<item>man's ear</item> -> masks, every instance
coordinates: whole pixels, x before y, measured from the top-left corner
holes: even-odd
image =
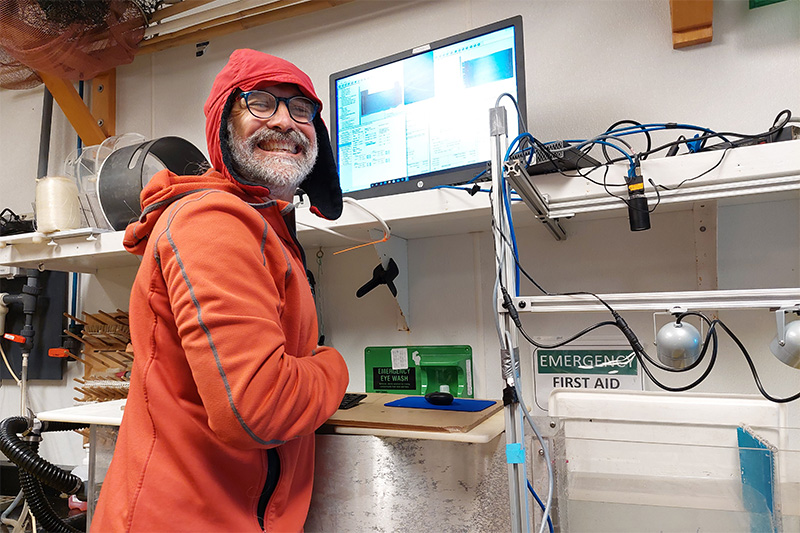
[[[318,155],[315,164],[310,173],[299,186],[308,196],[312,206],[311,210],[321,217],[332,220],[338,219],[342,211],[342,195],[337,168],[327,128],[321,117],[317,115],[313,121],[318,145]]]

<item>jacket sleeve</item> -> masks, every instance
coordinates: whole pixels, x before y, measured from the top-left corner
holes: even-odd
[[[311,434],[335,412],[348,383],[347,367],[342,357],[334,348],[316,346],[317,326],[315,308],[303,268],[293,267],[289,252],[257,212],[232,195],[218,192],[207,192],[199,197],[180,202],[168,213],[169,223],[157,242],[157,250],[181,344],[208,417],[209,428],[223,441],[240,448],[271,447],[300,436]],[[287,346],[294,346],[297,353],[291,353]]]

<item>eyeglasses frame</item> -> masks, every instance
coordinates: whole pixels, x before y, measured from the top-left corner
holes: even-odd
[[[249,113],[256,118],[263,120],[266,120],[273,117],[277,112],[281,102],[283,102],[290,117],[299,124],[311,124],[316,117],[320,107],[320,105],[304,95],[296,95],[289,97],[280,97],[268,91],[261,89],[253,89],[255,90],[245,91],[240,93],[239,97],[243,99],[246,107]],[[250,108],[248,96],[256,92],[266,93],[274,97],[276,101],[275,109],[272,114],[267,117],[262,117],[255,114]],[[293,98],[302,98],[312,103],[313,107],[313,112],[310,120],[306,122],[300,121],[296,119],[291,110],[290,103]]]

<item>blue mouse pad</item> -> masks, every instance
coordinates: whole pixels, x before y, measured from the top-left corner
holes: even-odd
[[[454,398],[453,403],[449,405],[435,405],[430,403],[422,396],[410,396],[386,403],[385,406],[440,410],[477,412],[485,409],[495,404],[497,401]]]

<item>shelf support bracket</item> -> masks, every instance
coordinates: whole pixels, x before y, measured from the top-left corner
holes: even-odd
[[[397,236],[393,235],[386,242],[375,242],[374,246],[384,269],[388,269],[390,260],[394,260],[399,270],[397,277],[393,280],[397,293],[395,298],[398,305],[397,326],[397,331],[410,331],[408,268],[407,240]],[[372,239],[377,241],[383,238],[384,234],[381,230],[372,229],[368,231]]]
[[[523,201],[540,221],[545,225],[552,235],[558,241],[566,240],[567,235],[560,223],[559,219],[550,217],[550,211],[547,199],[539,190],[519,160],[511,160],[505,163],[505,167],[506,175],[516,191],[521,197]]]
[[[92,87],[90,107],[91,114],[106,137],[115,136],[116,108],[116,69],[112,69],[96,76],[92,81]]]
[[[71,82],[43,72],[37,72],[78,135],[86,146],[100,145],[108,136],[99,125],[97,120],[83,101]],[[112,97],[111,101],[116,101]]]

